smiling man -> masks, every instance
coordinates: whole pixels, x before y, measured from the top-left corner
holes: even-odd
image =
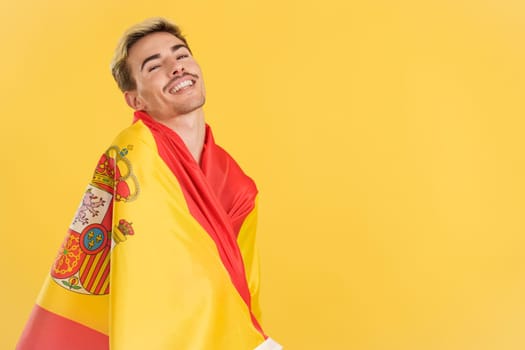
[[[255,245],[256,207],[257,190],[254,183],[227,153],[214,142],[212,133],[204,118],[205,89],[201,70],[178,27],[162,18],[153,18],[134,26],[125,33],[116,50],[112,65],[112,73],[128,104],[135,112],[133,123],[118,136],[101,158],[20,340],[17,349],[111,349],[115,350],[152,349],[214,349],[243,350],[282,349],[262,330],[258,305],[258,264]]]

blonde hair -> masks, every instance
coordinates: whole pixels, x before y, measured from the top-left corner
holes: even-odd
[[[188,45],[184,36],[183,36],[179,27],[173,23],[163,18],[157,17],[153,18],[150,18],[129,28],[122,36],[117,46],[110,66],[112,74],[118,86],[122,92],[136,89],[136,83],[127,64],[127,60],[131,47],[140,39],[150,34],[157,32],[166,32],[171,34],[183,41],[186,46]]]

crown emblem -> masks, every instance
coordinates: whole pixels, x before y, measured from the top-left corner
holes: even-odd
[[[134,235],[134,230],[131,223],[123,219],[120,219],[113,232],[113,238],[115,242],[115,243],[119,243],[125,241],[129,235]]]
[[[98,163],[92,179],[92,184],[101,189],[114,194],[115,201],[132,201],[139,195],[139,185],[136,176],[134,175],[132,165],[129,159],[125,156],[133,149],[133,145],[129,145],[121,150],[118,146],[112,146],[103,154]]]

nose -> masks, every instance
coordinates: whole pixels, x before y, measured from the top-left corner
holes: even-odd
[[[174,76],[182,74],[184,72],[184,68],[181,61],[180,61],[175,58],[174,57],[171,67],[171,73],[170,71],[171,76]]]

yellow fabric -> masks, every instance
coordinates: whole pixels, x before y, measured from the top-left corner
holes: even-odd
[[[90,195],[97,196],[92,200],[99,203],[100,214],[80,214],[81,207],[71,227],[81,231],[93,223],[87,221],[88,216],[97,226],[112,202],[111,242],[109,294],[94,295],[79,287],[77,275],[63,279],[47,279],[37,302],[45,309],[108,335],[111,350],[170,350],[174,349],[195,350],[238,350],[254,349],[264,341],[264,337],[254,328],[248,308],[232,283],[229,275],[220,258],[214,241],[190,213],[178,181],[158,154],[155,141],[149,130],[140,120],[118,135],[106,155],[114,159],[119,171],[114,181],[97,172],[83,200],[89,206]],[[259,316],[257,299],[259,274],[255,245],[255,226],[257,217],[255,207],[243,223],[238,239],[244,261],[255,314]],[[113,197],[96,186],[103,184],[118,187],[119,175],[126,183],[131,193],[124,198],[117,194]],[[72,246],[63,245],[62,259],[74,253]],[[97,170],[108,168],[107,163],[99,163]],[[99,274],[95,281],[102,279]],[[128,230],[121,223],[126,223]]]
[[[48,275],[37,300],[37,304],[50,311],[77,322],[105,334],[109,333],[108,324],[109,295],[88,295],[76,293],[68,290],[60,286],[54,281]]]
[[[243,258],[246,276],[251,296],[252,306],[252,312],[257,319],[261,324],[261,314],[259,302],[259,282],[260,278],[259,259],[258,253],[256,247],[256,235],[255,235],[257,223],[257,205],[245,219],[239,233],[237,241]]]
[[[214,242],[189,212],[183,194],[175,177],[157,154],[155,142],[150,132],[141,122],[137,122],[118,137],[114,144],[120,148],[133,148],[127,155],[141,190],[136,200],[128,202],[115,202],[113,222],[117,223],[122,219],[132,223],[135,234],[115,246],[112,253],[112,265],[110,285],[110,343],[113,350],[154,349],[253,349],[265,339],[252,325],[249,310],[231,282],[229,276],[220,259]]]

